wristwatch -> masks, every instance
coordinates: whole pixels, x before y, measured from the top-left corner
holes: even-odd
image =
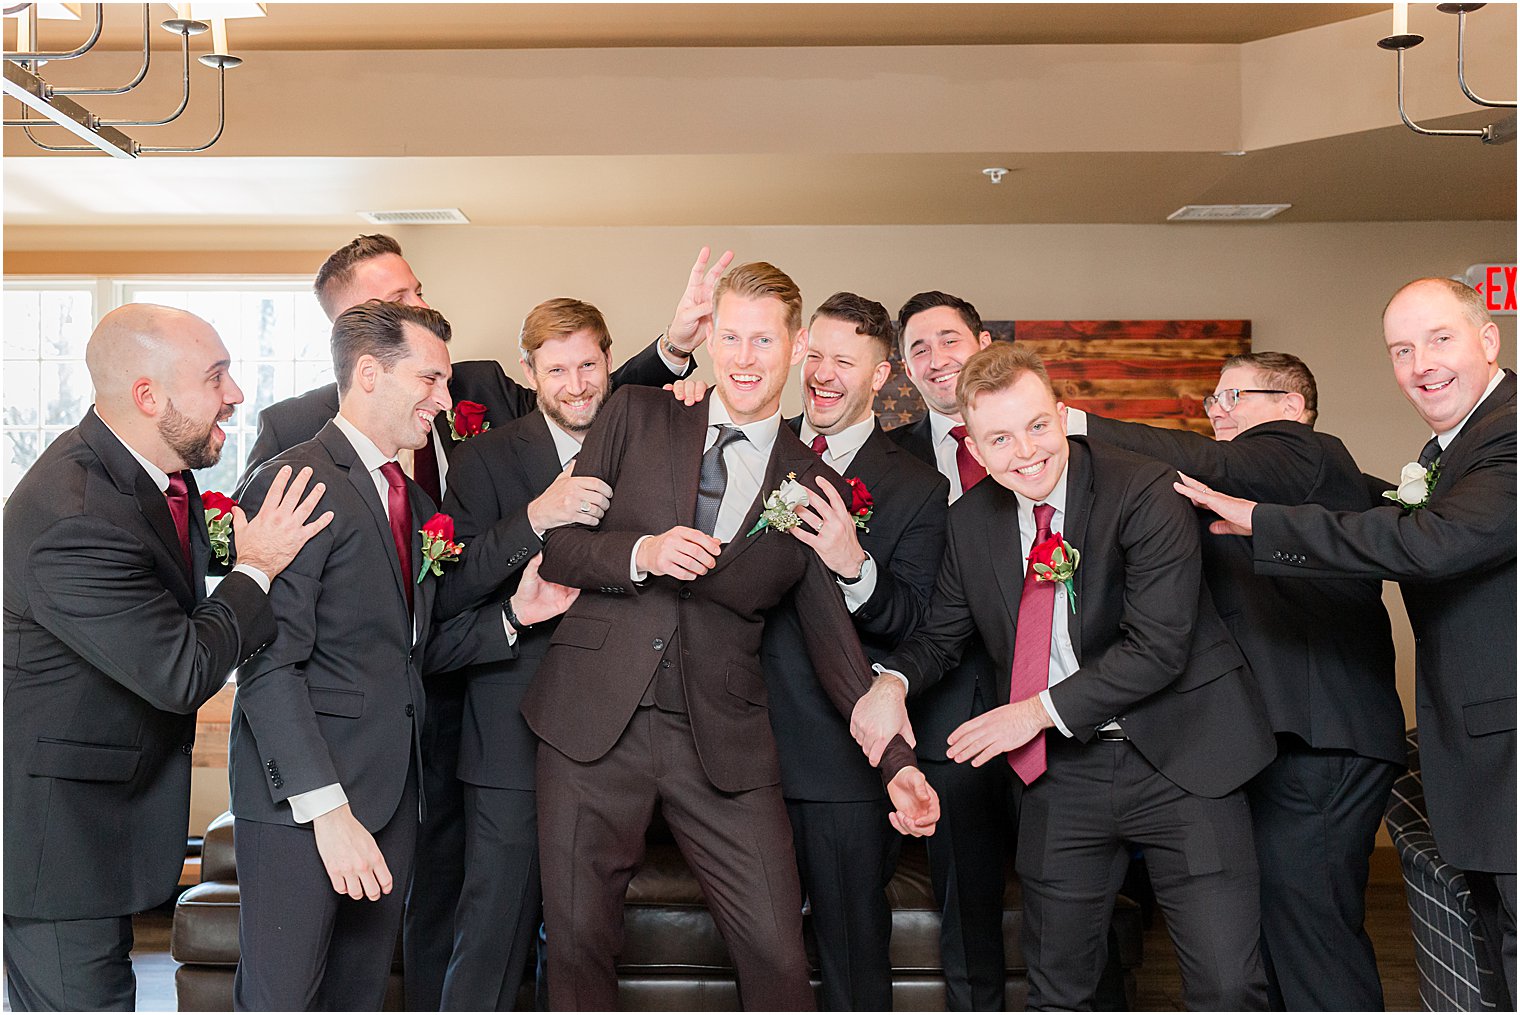
[[[870,558],[869,553],[866,553],[862,560],[857,574],[852,578],[848,578],[836,575],[836,579],[840,584],[848,586],[858,584],[863,578],[865,564]]]
[[[673,357],[678,359],[685,360],[691,358],[691,353],[674,345],[664,333],[659,336],[658,341],[663,350]]]

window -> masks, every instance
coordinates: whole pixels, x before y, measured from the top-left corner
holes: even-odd
[[[218,332],[232,356],[232,376],[242,388],[245,400],[225,427],[228,436],[219,465],[196,473],[200,489],[232,492],[256,433],[258,412],[278,400],[332,380],[328,340],[330,326],[310,290],[310,279],[288,277],[199,279],[17,279],[6,281],[5,299],[3,452],[5,496],[56,435],[76,425],[94,399],[83,357],[86,342],[98,319],[115,307],[131,302],[152,302],[187,310],[209,321]]]

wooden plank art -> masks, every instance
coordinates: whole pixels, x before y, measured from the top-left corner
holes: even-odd
[[[1214,390],[1223,361],[1229,356],[1251,351],[1251,323],[1246,320],[1153,320],[1149,321],[985,321],[984,325],[997,341],[1013,341],[1029,345],[1043,357],[1059,397],[1070,406],[1116,418],[1213,434],[1202,406],[1202,398]],[[886,430],[918,418],[924,411],[923,402],[903,371],[899,357],[893,353],[893,373],[874,402]]]

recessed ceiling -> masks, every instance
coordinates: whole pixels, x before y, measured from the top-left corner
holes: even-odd
[[[370,3],[362,4],[268,3],[269,16],[230,22],[230,35],[236,50],[588,48],[662,46],[885,46],[930,45],[1244,43],[1389,10],[1389,4],[1313,3],[1042,4],[862,4],[834,3],[744,4],[597,3],[531,4]],[[139,5],[108,4],[102,46],[114,49],[139,49],[142,35]],[[44,22],[43,41],[83,39],[87,29],[76,23]],[[155,28],[150,34],[156,47],[176,46],[174,37]],[[153,19],[169,18],[166,4],[154,4]],[[7,21],[7,46],[14,40],[14,25]]]

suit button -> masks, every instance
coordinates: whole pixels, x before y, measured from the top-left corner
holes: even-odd
[[[692,598],[692,592],[688,589],[683,588],[679,594],[679,598],[683,600],[688,600]]]
[[[193,753],[193,743],[187,743],[181,745],[180,749],[182,753],[188,756]]]
[[[415,708],[413,704],[409,703],[405,707],[405,715],[412,718],[415,714]]]
[[[1273,555],[1273,559],[1280,561],[1283,559],[1283,555],[1282,551],[1274,551]]]
[[[664,640],[660,638],[655,638],[652,642],[652,648],[657,651],[664,649],[665,644]]]
[[[661,663],[661,667],[664,669],[669,669],[672,665],[669,660],[663,660]]]

